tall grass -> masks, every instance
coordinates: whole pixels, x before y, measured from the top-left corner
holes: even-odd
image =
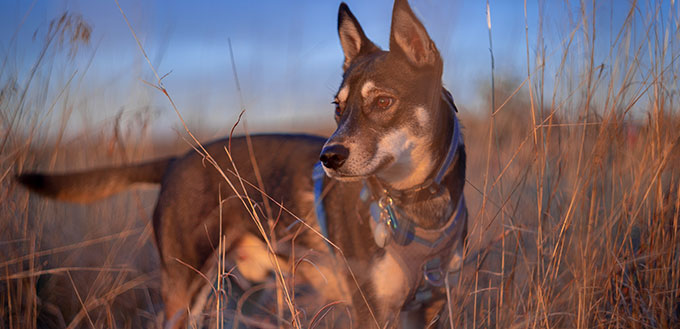
[[[148,143],[144,145],[127,144],[126,129],[134,130],[133,135],[143,141],[150,116],[147,110],[125,112],[105,121],[86,125],[86,132],[66,135],[66,129],[76,104],[86,103],[88,95],[78,86],[88,69],[65,65],[71,70],[63,79],[53,76],[57,65],[50,59],[65,53],[69,59],[89,43],[91,27],[79,15],[64,13],[50,22],[48,28],[36,30],[36,39],[43,42],[41,51],[31,61],[29,70],[22,75],[13,63],[9,50],[0,72],[0,150],[0,275],[2,283],[0,290],[0,328],[142,327],[155,323],[159,308],[157,258],[151,239],[150,209],[154,199],[154,194],[137,192],[87,207],[52,203],[26,194],[12,179],[15,174],[28,170],[65,170],[141,159],[141,154],[149,155],[159,152],[157,147]]]
[[[674,328],[680,326],[680,119],[678,112],[680,39],[678,4],[652,1],[626,3],[629,9],[621,24],[603,32],[597,29],[602,10],[597,2],[564,3],[573,21],[563,22],[564,38],[556,49],[545,46],[542,21],[535,41],[524,35],[527,60],[518,77],[495,76],[493,85],[480,88],[480,95],[489,101],[479,116],[462,111],[469,170],[466,197],[471,216],[466,265],[452,285],[450,320],[455,328]],[[0,117],[2,121],[0,167],[0,328],[89,327],[99,328],[157,326],[161,309],[158,293],[158,260],[151,240],[150,214],[155,192],[130,192],[87,207],[51,203],[29,194],[10,180],[14,173],[33,168],[51,170],[82,168],[100,164],[130,162],[186,149],[185,145],[160,145],[144,138],[134,145],[119,130],[136,129],[144,137],[149,118],[143,111],[133,120],[114,119],[98,123],[82,136],[62,137],[78,95],[71,83],[81,72],[64,79],[50,97],[40,90],[55,89],[48,75],[52,65],[43,58],[51,52],[69,52],[88,41],[89,26],[75,15],[57,17],[46,35],[45,45],[26,77],[3,67],[0,73]],[[323,327],[325,310],[334,306],[304,308],[302,301],[279,292],[273,319],[278,327]],[[292,281],[282,271],[272,283],[262,286],[296,289]],[[596,45],[605,33],[611,41],[607,49]],[[234,309],[216,312],[221,319],[234,317]],[[219,274],[228,278],[230,267],[220,261]],[[57,132],[50,132],[49,121],[60,122]],[[257,323],[254,319],[242,318],[245,323]],[[218,294],[233,290],[223,286]]]
[[[488,198],[471,202],[472,218],[471,250],[482,249],[461,279],[458,298],[451,304],[461,309],[455,322],[462,327],[556,327],[571,328],[604,327],[610,328],[677,327],[680,322],[680,250],[678,224],[680,209],[680,145],[680,120],[678,116],[678,18],[676,6],[666,13],[662,2],[632,2],[622,25],[614,28],[609,49],[598,48],[595,41],[602,37],[596,21],[601,14],[600,3],[584,2],[564,4],[576,19],[565,26],[567,36],[559,50],[544,47],[541,32],[536,43],[526,37],[527,59],[526,76],[489,90],[502,108],[493,107],[491,120],[467,121],[466,144],[470,152],[468,196],[481,194],[476,188],[486,187],[484,172],[475,168],[487,168],[489,188],[481,192]],[[470,135],[490,129],[492,140]],[[553,86],[545,85],[546,77],[551,77]],[[474,150],[492,150],[484,156]],[[497,127],[486,128],[492,121]]]

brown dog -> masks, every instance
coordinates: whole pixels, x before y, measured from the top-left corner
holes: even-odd
[[[414,311],[423,327],[434,320],[445,303],[443,280],[449,269],[456,265],[466,233],[467,213],[463,196],[465,177],[465,151],[453,100],[441,83],[443,62],[432,40],[405,0],[395,0],[389,51],[383,51],[367,38],[357,20],[344,3],[339,8],[338,31],[345,58],[343,81],[335,97],[337,129],[330,138],[299,135],[252,135],[252,154],[245,137],[232,139],[230,152],[235,164],[223,157],[217,158],[217,164],[227,172],[226,178],[237,183],[236,169],[245,182],[263,181],[269,200],[252,185],[237,186],[236,193],[216,170],[205,166],[201,155],[191,151],[182,157],[162,159],[141,164],[59,175],[25,174],[18,177],[19,181],[38,193],[65,201],[88,202],[121,191],[136,183],[160,183],[161,187],[153,217],[155,234],[162,265],[162,295],[165,303],[166,327],[184,327],[192,317],[192,310],[203,304],[205,280],[195,272],[213,270],[216,242],[221,241],[242,276],[252,282],[264,281],[273,271],[286,273],[297,260],[290,257],[313,257],[314,266],[304,265],[296,270],[328,301],[343,300],[352,306],[352,325],[357,328],[399,328],[401,312]],[[218,140],[205,147],[211,155],[223,154],[228,140]],[[268,241],[278,241],[270,250],[262,241],[264,235]],[[333,247],[313,231],[309,227],[325,234]],[[259,172],[255,171],[250,157],[257,160]],[[257,222],[272,230],[260,231]],[[272,211],[263,211],[266,202]]]

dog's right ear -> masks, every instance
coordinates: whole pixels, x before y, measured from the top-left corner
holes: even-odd
[[[343,66],[343,70],[347,70],[352,61],[362,53],[368,53],[379,49],[366,36],[358,21],[349,9],[349,8],[344,2],[340,4],[338,15],[338,32],[345,59]]]
[[[442,61],[438,51],[434,43],[430,38],[425,28],[420,20],[416,17],[407,0],[395,0],[394,4],[390,40],[390,51],[400,52],[407,58],[409,62],[417,67],[432,66],[437,67],[441,69]]]

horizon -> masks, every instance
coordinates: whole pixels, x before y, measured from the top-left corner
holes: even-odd
[[[191,126],[215,130],[215,135],[224,133],[237,121],[242,98],[247,120],[253,131],[287,131],[306,130],[301,126],[323,122],[333,126],[331,100],[341,80],[342,53],[337,36],[336,21],[338,2],[303,1],[290,4],[268,0],[254,3],[170,2],[154,1],[139,3],[121,0],[120,5],[161,77],[164,85]],[[91,120],[97,121],[114,118],[120,112],[133,112],[148,106],[155,116],[154,129],[167,132],[170,126],[177,127],[179,120],[165,97],[145,82],[156,82],[115,2],[91,2],[79,0],[52,2],[20,1],[1,3],[0,49],[6,63],[0,77],[3,84],[13,73],[21,85],[45,42],[42,38],[50,21],[65,12],[80,15],[93,28],[90,45],[81,48],[72,59],[65,51],[57,51],[49,70],[49,85],[64,86],[72,75],[78,83],[68,87],[75,99],[78,122],[69,122],[69,131],[79,131]],[[486,95],[479,94],[491,81],[491,64],[485,3],[428,1],[411,1],[412,7],[424,24],[444,59],[443,83],[451,90],[462,115],[485,115],[490,112]],[[569,5],[527,0],[529,56],[527,60],[524,6],[502,1],[490,1],[490,5],[496,80],[506,79],[518,86],[527,75],[527,61],[534,72],[539,63],[536,57],[540,34],[547,57],[546,88],[551,88],[550,71],[567,41],[571,27],[578,34],[581,23],[571,21],[571,12],[579,8],[564,8]],[[383,0],[369,2],[347,1],[370,39],[383,48],[388,45],[392,1]],[[595,6],[594,20],[599,33],[595,47],[601,56],[595,60],[604,62],[616,33],[615,29],[625,18],[629,4],[613,1]],[[229,41],[232,45],[234,61],[241,87],[240,93],[236,86],[229,50]],[[57,98],[58,91],[52,88],[47,98]],[[672,9],[666,0],[659,9]]]

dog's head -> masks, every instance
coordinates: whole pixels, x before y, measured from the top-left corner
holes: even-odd
[[[422,183],[434,169],[436,159],[432,155],[433,140],[438,131],[434,129],[440,116],[434,114],[440,107],[442,90],[441,79],[443,63],[438,51],[421,22],[417,19],[406,0],[395,0],[393,11],[389,51],[383,51],[367,38],[357,20],[345,3],[340,5],[338,19],[338,32],[345,58],[343,80],[334,100],[337,129],[324,146],[320,158],[328,175],[339,180],[355,180],[374,175],[396,188],[406,188]]]

